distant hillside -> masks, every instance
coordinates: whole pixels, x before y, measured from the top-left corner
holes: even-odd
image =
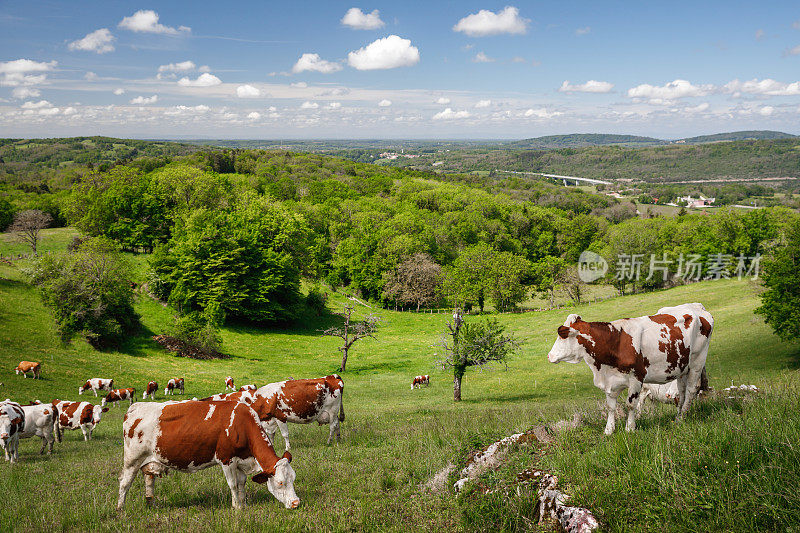
[[[665,143],[665,141],[656,138],[630,135],[606,134],[569,134],[567,135],[555,135],[532,138],[508,143],[506,147],[514,149],[543,149],[576,148],[590,146],[619,145],[636,146],[651,146]]]
[[[741,131],[699,136],[682,139],[681,141],[687,144],[697,144],[728,141],[761,140],[790,139],[798,136],[778,131],[762,130],[752,130],[750,131]]]

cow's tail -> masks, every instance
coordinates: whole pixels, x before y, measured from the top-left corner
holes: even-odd
[[[340,407],[338,417],[339,421],[342,422],[345,420],[345,415],[343,405],[343,385],[340,394]]]
[[[60,422],[59,419],[60,417],[57,405],[58,404],[52,403],[53,413],[53,421],[54,431],[57,442],[62,443],[62,434],[60,426]]]
[[[707,373],[705,365],[701,373],[699,391],[706,391],[710,390],[710,388]]]

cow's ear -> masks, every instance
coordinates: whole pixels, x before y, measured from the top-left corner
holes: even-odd
[[[570,314],[566,319],[563,325],[568,327],[570,326],[577,321],[578,321],[582,320],[580,315],[576,314]]]
[[[102,408],[102,412],[108,412],[109,408],[105,407],[107,408]]]
[[[275,471],[274,466],[272,469],[263,471],[253,476],[252,479],[254,482],[262,484],[268,481],[268,479],[274,475]]]
[[[286,450],[283,455],[282,458],[287,459],[287,460],[290,464],[292,460],[292,456],[288,450]]]
[[[572,329],[568,326],[559,326],[558,331],[558,333],[559,337],[563,339],[567,339],[571,330]]]

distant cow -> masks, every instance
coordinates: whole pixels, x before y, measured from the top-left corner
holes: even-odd
[[[105,407],[109,403],[113,402],[117,405],[119,401],[128,400],[131,406],[134,402],[135,388],[128,388],[124,389],[114,389],[109,392],[101,401],[101,406]]]
[[[184,378],[173,378],[168,381],[167,386],[164,391],[164,395],[172,395],[176,390],[180,390],[181,394],[185,393],[184,392]]]
[[[254,384],[248,384],[239,388],[240,393],[242,391],[254,392],[259,388]]]
[[[21,361],[15,369],[15,372],[18,376],[21,372],[26,379],[29,371],[33,373],[33,378],[36,379],[40,378],[41,365],[39,362]]]
[[[225,378],[225,384],[226,390],[236,391],[235,390],[234,382],[233,377],[229,376]]]
[[[417,375],[413,380],[411,385],[411,389],[417,388],[421,388],[422,385],[430,385],[430,380],[429,375]]]
[[[111,391],[113,388],[113,379],[91,378],[84,383],[79,389],[79,395],[82,395],[84,391],[92,390],[95,396],[98,396],[97,392],[100,390]]]
[[[286,451],[290,449],[287,422],[304,424],[316,421],[320,425],[329,423],[330,431],[327,443],[330,444],[335,433],[337,440],[340,438],[339,423],[345,419],[342,400],[343,392],[343,380],[336,374],[322,378],[291,380],[268,384],[258,389],[255,394],[266,399],[269,404],[275,406],[271,412],[273,418],[267,421],[262,420],[270,440],[274,444],[275,429],[279,429],[284,439]]]
[[[57,410],[52,404],[44,404],[37,401],[31,404],[22,406],[25,416],[25,421],[24,426],[20,434],[20,438],[40,437],[42,442],[40,451],[40,455],[44,453],[46,449],[49,445],[48,454],[52,453],[57,430],[60,435],[60,430],[55,423],[57,419]]]
[[[656,315],[605,322],[585,322],[576,314],[569,315],[563,325],[558,328],[558,337],[547,357],[551,363],[563,362],[578,363],[583,359],[593,372],[595,386],[605,391],[609,411],[605,431],[607,435],[614,432],[617,397],[623,388],[628,388],[628,412],[626,431],[634,431],[637,401],[644,383],[664,384],[671,380],[678,379],[678,418],[687,412],[700,387],[702,372],[705,366],[713,325],[713,318],[700,303],[695,303],[659,309]]]
[[[120,484],[117,508],[122,509],[128,491],[138,471],[142,470],[145,480],[145,499],[150,504],[154,496],[155,476],[159,476],[172,469],[191,473],[219,464],[222,468],[232,494],[232,506],[239,509],[244,505],[246,476],[254,473],[253,481],[267,484],[269,491],[288,509],[298,508],[300,501],[294,490],[295,473],[290,464],[292,455],[285,451],[283,458],[278,457],[259,422],[259,416],[247,405],[234,401],[184,401],[160,403],[140,403],[128,409],[123,426],[124,450],[123,469],[119,478]]]
[[[60,443],[61,441],[60,429],[75,430],[81,428],[85,441],[90,440],[93,431],[98,423],[100,422],[102,413],[109,410],[98,405],[94,405],[89,402],[76,402],[53,400],[52,404],[56,409],[58,413],[58,417],[57,422],[59,427],[56,431],[56,436]]]
[[[143,394],[143,400],[149,396],[151,399],[155,399],[155,394],[158,389],[158,383],[155,381],[149,381]]]
[[[7,399],[0,403],[0,445],[4,449],[5,460],[15,464],[18,460],[18,447],[19,439],[25,423],[25,414],[20,404]]]

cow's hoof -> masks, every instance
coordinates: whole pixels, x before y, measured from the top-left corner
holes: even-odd
[[[153,507],[154,503],[154,499],[151,495],[151,497],[145,497],[145,503],[147,507]]]

